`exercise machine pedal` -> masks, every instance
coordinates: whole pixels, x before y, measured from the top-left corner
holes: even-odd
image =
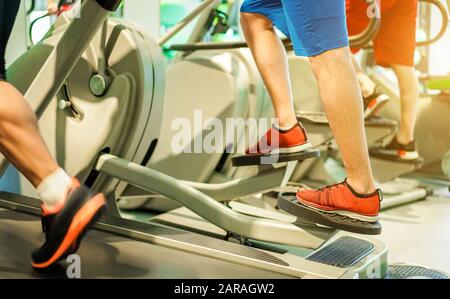
[[[385,154],[381,152],[378,149],[374,148],[369,150],[369,153],[371,157],[389,161],[413,165],[415,169],[420,168],[423,164],[424,161],[422,157],[416,158],[418,159],[409,160],[397,158],[391,155]]]
[[[431,269],[426,268],[421,266],[402,264],[395,264],[389,266],[388,274],[384,279],[449,279],[450,277],[446,273],[439,271]]]
[[[298,217],[299,220],[306,220],[318,224],[349,232],[367,235],[377,235],[381,234],[382,226],[379,222],[372,223],[358,220],[345,216],[332,213],[324,212],[313,209],[302,204],[297,200],[296,193],[281,193],[278,197],[278,207],[283,210],[293,215]]]
[[[316,150],[307,150],[298,153],[276,154],[254,154],[237,156],[232,158],[232,164],[234,167],[251,166],[255,166],[273,164],[295,161],[303,161],[307,159],[316,158],[320,157],[320,151]]]
[[[329,244],[324,247],[319,249],[308,256],[306,259],[307,260],[341,268],[347,268],[353,266],[366,256],[370,254],[375,249],[374,245],[367,241],[357,238],[348,236],[344,236]]]

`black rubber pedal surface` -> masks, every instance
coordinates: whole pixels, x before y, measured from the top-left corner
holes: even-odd
[[[388,275],[385,279],[449,279],[448,275],[442,272],[435,270],[429,269],[424,267],[412,265],[390,265]]]
[[[232,164],[234,167],[251,166],[267,165],[295,161],[302,161],[307,159],[316,158],[320,157],[320,151],[316,150],[308,150],[298,153],[280,154],[276,155],[266,154],[254,154],[238,156],[232,158]]]
[[[302,204],[297,200],[296,193],[281,193],[278,197],[278,207],[283,210],[303,220],[307,220],[314,223],[349,232],[367,235],[377,235],[381,234],[382,226],[379,222],[372,223],[370,222],[366,222],[350,218],[342,215],[334,214],[330,212],[324,212],[313,209]]]
[[[372,252],[375,248],[373,244],[367,241],[361,239],[345,236],[347,237],[342,237],[320,249],[314,252],[306,258],[306,260],[341,268],[347,268],[355,265],[362,259]]]

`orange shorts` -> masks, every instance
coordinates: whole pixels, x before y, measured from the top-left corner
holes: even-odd
[[[380,30],[374,40],[374,45],[375,59],[377,64],[388,67],[393,64],[410,66],[414,66],[414,56],[416,45],[416,30],[417,4],[418,0],[381,0],[381,25]],[[347,12],[347,22],[349,35],[354,35],[360,33],[365,29],[369,22],[367,11],[369,6],[366,0],[346,0]],[[353,53],[357,53],[359,49],[352,49]]]

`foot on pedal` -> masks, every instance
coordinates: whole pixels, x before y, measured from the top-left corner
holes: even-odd
[[[300,191],[296,193],[283,193],[278,196],[278,204],[279,208],[303,220],[307,220],[317,224],[355,233],[370,235],[377,235],[381,233],[382,227],[378,220],[378,215],[382,198],[382,194],[380,190],[375,191],[374,193],[365,195],[359,194],[345,181],[342,183],[326,187],[319,190],[310,190]]]
[[[381,146],[373,148],[370,151],[371,156],[380,158],[385,159],[404,162],[416,162],[420,163],[421,159],[416,149],[416,145],[415,141],[410,142],[410,143],[405,145],[398,142],[397,138],[394,137],[392,141],[388,144],[384,146]]]
[[[106,208],[106,197],[102,194],[91,196],[88,189],[75,181],[72,188],[67,193],[66,199],[61,207],[54,209],[50,211],[43,206],[42,224],[46,237],[45,243],[32,253],[32,267],[39,269],[47,268],[77,251],[81,240],[90,227],[94,224],[101,214]]]
[[[273,164],[319,157],[320,155],[319,151],[311,150],[312,146],[308,138],[305,129],[298,123],[288,130],[282,130],[274,127],[270,129],[256,145],[251,147],[246,150],[246,154],[242,156],[237,156],[232,159],[233,166],[247,166],[254,165]]]
[[[370,118],[368,117],[374,116],[387,104],[390,99],[387,95],[382,93],[376,88],[372,95],[363,98],[364,102],[364,115],[365,119]]]

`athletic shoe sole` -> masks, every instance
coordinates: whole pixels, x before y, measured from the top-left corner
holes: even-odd
[[[333,214],[337,214],[343,216],[353,219],[365,222],[374,223],[378,222],[380,217],[376,216],[367,216],[348,211],[341,210],[337,210],[329,207],[323,206],[303,200],[297,196],[298,201],[302,204],[309,207],[310,208],[321,212]]]
[[[294,224],[298,225],[301,229],[304,226],[305,220],[312,223],[340,230],[367,235],[379,235],[382,231],[382,225],[378,222],[370,222],[362,221],[345,216],[320,210],[314,209],[299,202],[295,192],[289,192],[285,193],[280,193],[278,197],[278,202],[277,204],[280,209],[289,213],[297,217],[298,219]]]
[[[380,154],[394,157],[398,159],[406,160],[407,161],[411,161],[419,159],[420,157],[419,153],[416,151],[411,151],[397,150],[393,150],[379,149],[378,151]]]
[[[299,153],[307,150],[312,148],[312,144],[309,142],[308,142],[301,145],[283,148],[281,148],[275,149],[270,152],[271,155],[286,154],[290,154]]]

